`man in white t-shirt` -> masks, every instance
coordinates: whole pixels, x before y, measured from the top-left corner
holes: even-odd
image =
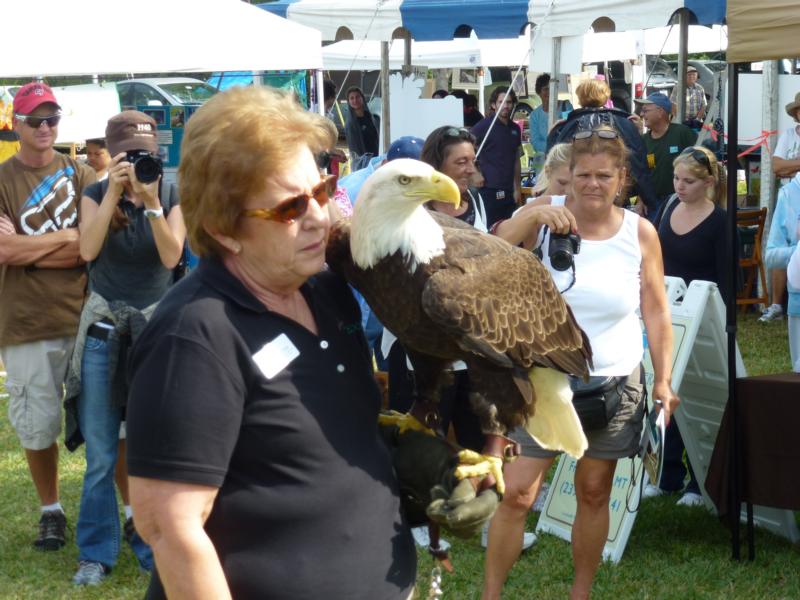
[[[794,177],[800,177],[800,91],[795,96],[794,101],[786,105],[786,113],[796,121],[794,125],[781,133],[773,153],[772,166],[774,174],[780,178],[783,186]],[[758,321],[765,322],[781,319],[783,315],[783,310],[781,303],[786,287],[786,269],[770,269],[770,276],[772,302],[766,309]]]
[[[795,96],[794,101],[786,105],[786,112],[794,119],[795,124],[780,134],[773,156],[773,172],[782,179],[782,184],[786,183],[800,171],[800,114],[800,91]]]

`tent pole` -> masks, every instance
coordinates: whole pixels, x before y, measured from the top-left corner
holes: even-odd
[[[729,273],[728,297],[726,298],[727,318],[728,396],[728,410],[730,415],[731,437],[732,443],[730,448],[729,463],[730,476],[728,493],[729,497],[732,556],[734,560],[740,560],[740,523],[741,505],[739,461],[741,444],[738,422],[738,407],[736,395],[736,311],[735,284],[738,269],[737,236],[737,173],[738,161],[737,157],[738,129],[738,71],[736,62],[728,65],[727,128],[727,168],[728,197],[727,201],[728,235],[727,241]]]
[[[406,30],[403,34],[404,48],[404,57],[402,73],[404,77],[411,75],[412,71],[412,67],[411,50],[412,40],[410,32]]]
[[[549,85],[550,89],[548,112],[548,131],[554,126],[556,121],[560,118],[560,114],[556,114],[558,105],[559,71],[560,67],[561,41],[561,37],[553,37],[551,80]]]
[[[383,40],[381,43],[381,107],[381,127],[382,131],[380,153],[385,152],[391,142],[390,137],[390,118],[389,95],[389,43]]]
[[[778,61],[771,60],[763,62],[762,93],[762,129],[769,131],[777,131],[779,114],[778,109],[779,86],[780,82],[778,75]],[[775,178],[772,168],[772,152],[766,152],[763,146],[761,150],[760,185],[760,207],[767,207],[771,216],[774,207],[775,199]]]
[[[678,11],[679,31],[679,43],[677,83],[676,100],[676,116],[675,121],[678,123],[684,123],[686,114],[686,82],[688,47],[688,33],[689,17],[685,8]]]
[[[478,85],[479,105],[481,109],[481,112],[485,112],[485,70],[484,72],[485,67],[480,67],[478,70]]]
[[[317,102],[318,113],[325,117],[324,85],[323,87],[323,69],[317,69],[314,71],[315,77],[316,96]]]

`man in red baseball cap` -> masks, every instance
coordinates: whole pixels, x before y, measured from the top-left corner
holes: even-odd
[[[43,83],[37,82],[31,82],[21,87],[18,91],[14,98],[13,107],[13,113],[21,115],[30,115],[42,104],[49,103],[53,105],[57,111],[61,110],[50,87]]]
[[[78,205],[84,188],[95,181],[94,171],[54,149],[61,113],[52,89],[43,83],[31,82],[19,89],[13,101],[13,127],[19,136],[20,148],[17,154],[0,165],[0,337],[0,355],[7,371],[6,388],[9,395],[9,417],[24,449],[34,484],[41,503],[40,532],[33,545],[42,550],[56,550],[64,546],[66,520],[58,492],[58,437],[61,430],[63,385],[74,343],[86,284],[85,268],[79,254]]]

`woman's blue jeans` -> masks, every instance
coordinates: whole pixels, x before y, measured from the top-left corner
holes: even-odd
[[[111,405],[108,369],[109,360],[108,345],[106,341],[88,336],[84,348],[81,370],[81,390],[78,407],[79,426],[85,441],[86,453],[86,465],[77,530],[77,542],[79,549],[79,560],[97,561],[110,568],[115,565],[121,546],[120,516],[114,485],[114,475],[118,452],[119,432],[123,414],[122,408]],[[148,571],[152,569],[153,559],[151,549],[136,533],[131,541],[131,545],[141,567]]]

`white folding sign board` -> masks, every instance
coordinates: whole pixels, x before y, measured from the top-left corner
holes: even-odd
[[[59,125],[57,143],[62,144],[81,143],[88,139],[105,137],[105,131],[108,119],[120,112],[120,103],[115,83],[105,84],[87,84],[62,87],[54,87],[53,91],[61,107],[63,116]]]
[[[391,140],[395,140],[402,136],[414,136],[424,139],[437,127],[448,125],[460,127],[463,123],[463,102],[458,98],[450,96],[443,99],[424,99],[420,97],[425,80],[414,76],[404,77],[398,73],[390,75],[390,117]]]
[[[701,488],[706,506],[713,511],[713,505],[705,492],[703,484],[728,396],[725,306],[714,283],[694,281],[687,290],[681,279],[666,277],[667,295],[671,307],[674,342],[672,387],[681,399],[681,405],[674,415],[680,427],[688,456]],[[603,559],[618,562],[621,558],[634,524],[641,491],[642,465],[638,457],[633,460],[619,460],[615,474],[609,508],[610,518],[609,533],[603,552]],[[537,531],[551,533],[569,541],[576,508],[574,485],[575,459],[564,455],[559,461],[547,500],[537,525]],[[755,506],[754,512],[755,523],[796,543],[800,538],[792,511]],[[652,390],[654,375],[649,353],[645,352],[644,364],[648,391]],[[737,347],[737,376],[745,376],[744,366]]]

